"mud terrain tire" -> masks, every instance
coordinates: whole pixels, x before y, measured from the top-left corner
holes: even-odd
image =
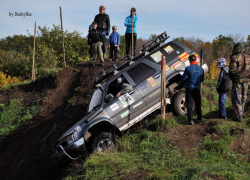
[[[116,142],[114,134],[113,134],[106,132],[101,132],[97,134],[92,138],[91,143],[91,150],[94,151],[100,151],[104,152],[108,149],[112,149],[115,145]]]
[[[187,109],[185,101],[185,91],[180,91],[178,92],[177,92],[174,96],[172,100],[172,104],[173,110],[174,115],[181,116],[185,116],[187,113]]]

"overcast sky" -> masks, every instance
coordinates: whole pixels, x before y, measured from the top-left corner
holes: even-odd
[[[4,38],[16,34],[28,35],[27,30],[32,34],[34,33],[34,24],[36,20],[37,26],[42,26],[46,25],[51,28],[53,24],[60,25],[60,17],[59,6],[62,6],[63,22],[63,29],[72,32],[75,30],[81,32],[83,37],[87,35],[88,27],[94,19],[95,15],[99,13],[97,8],[101,5],[106,6],[106,12],[110,17],[111,25],[117,25],[119,34],[125,34],[124,20],[129,14],[131,7],[137,8],[137,14],[139,21],[137,29],[138,37],[149,39],[150,34],[159,34],[166,31],[170,37],[170,40],[177,37],[193,37],[212,42],[213,39],[219,35],[238,34],[242,35],[246,39],[250,32],[250,0],[210,0],[206,1],[202,0],[126,0],[108,0],[104,1],[98,0],[39,0],[0,0],[0,38]],[[31,16],[15,16],[15,12],[20,13],[31,13]],[[14,13],[12,18],[10,13]]]

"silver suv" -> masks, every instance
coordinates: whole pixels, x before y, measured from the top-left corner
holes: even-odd
[[[94,79],[94,84],[95,90],[91,99],[87,115],[62,135],[60,139],[54,144],[54,152],[52,156],[56,161],[69,160],[75,160],[81,157],[87,152],[95,150],[103,151],[107,148],[112,148],[115,144],[115,135],[120,136],[121,132],[129,128],[140,121],[149,114],[160,108],[161,80],[161,56],[164,55],[166,62],[166,100],[168,104],[171,104],[173,111],[176,115],[186,115],[185,97],[185,93],[181,90],[185,84],[181,79],[181,75],[184,71],[186,66],[190,66],[188,58],[190,54],[197,54],[197,61],[200,61],[198,54],[180,43],[173,41],[164,43],[168,37],[165,31],[155,39],[148,42],[138,49],[133,52],[134,57],[130,54],[102,70]],[[121,76],[124,83],[131,85],[130,91],[115,97],[118,92],[116,82]],[[205,64],[204,69],[206,73],[208,69]]]

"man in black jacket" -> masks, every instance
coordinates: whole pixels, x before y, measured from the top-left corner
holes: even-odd
[[[103,54],[101,49],[102,41],[101,43],[102,37],[101,33],[97,28],[97,24],[98,23],[94,22],[92,24],[93,29],[90,30],[88,36],[88,47],[90,50],[90,42],[92,43],[93,51],[92,53],[93,57],[92,67],[95,67],[96,57],[97,52],[101,61],[101,64],[103,67],[104,63]]]
[[[101,6],[100,5],[99,10],[100,13],[96,15],[94,20],[97,24],[97,29],[101,31],[102,37],[102,48],[104,59],[106,58],[105,40],[106,36],[110,35],[109,34],[110,28],[110,20],[109,15],[105,14],[105,9],[107,9],[103,6]]]

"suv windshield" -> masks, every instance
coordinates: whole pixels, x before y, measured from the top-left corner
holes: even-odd
[[[100,89],[96,89],[93,94],[89,105],[89,109],[88,112],[89,112],[95,108],[96,107],[100,105],[102,100],[102,94],[103,94],[101,90]]]

